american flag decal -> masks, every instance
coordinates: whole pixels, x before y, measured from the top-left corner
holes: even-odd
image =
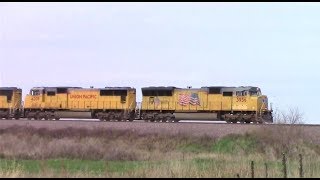
[[[200,101],[199,97],[197,93],[191,93],[191,95],[187,94],[179,94],[179,104],[183,106],[190,104],[193,105],[200,105]]]

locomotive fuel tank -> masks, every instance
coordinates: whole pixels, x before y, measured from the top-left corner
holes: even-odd
[[[180,120],[219,120],[218,118],[218,114],[216,113],[203,113],[199,112],[201,113],[173,113],[173,114],[175,117],[175,119]]]

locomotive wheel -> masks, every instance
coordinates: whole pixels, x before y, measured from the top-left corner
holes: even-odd
[[[109,118],[111,121],[115,119],[115,115],[114,114],[110,114],[109,117]]]
[[[7,120],[11,119],[9,115],[8,115],[4,118]]]
[[[133,122],[134,118],[135,117],[129,117],[129,122]]]
[[[110,120],[109,116],[105,115],[107,116],[104,116],[104,120],[106,121],[110,121]]]
[[[169,116],[167,116],[164,121],[165,122],[169,123],[171,121],[171,117]]]
[[[50,120],[50,121],[54,119],[54,117],[51,113],[50,115],[49,113],[48,120]]]
[[[49,120],[49,116],[51,116],[47,113],[45,113],[44,116],[44,120]]]
[[[161,122],[161,120],[162,118],[158,116],[155,117],[155,122]]]
[[[36,114],[34,117],[35,120],[39,120],[40,118],[39,119],[39,114]]]
[[[100,121],[104,121],[104,119],[103,115],[100,115],[99,113],[98,118]]]
[[[15,115],[14,119],[17,120],[21,119],[20,118],[20,116],[19,115]]]

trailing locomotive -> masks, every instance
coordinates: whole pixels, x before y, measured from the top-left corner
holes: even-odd
[[[225,121],[229,123],[258,123],[273,122],[272,115],[272,111],[268,107],[268,97],[262,94],[260,88],[251,86],[231,87],[209,86],[210,87],[192,88],[164,87],[145,87],[141,89],[142,95],[142,103],[136,103],[136,88],[126,87],[85,88],[77,87],[36,87],[31,89],[29,94],[25,98],[24,105],[22,102],[21,89],[13,87],[9,88],[0,88],[0,118],[4,118],[9,119],[22,117],[30,119],[58,120],[61,118],[91,118],[98,119],[102,121],[125,121],[142,120],[150,122],[177,122],[181,120],[198,120]]]
[[[134,112],[136,105],[136,91],[134,88],[126,87],[117,87],[95,88],[67,87],[38,87],[31,89],[30,94],[26,96],[24,108],[24,116],[29,119],[42,119],[51,120],[53,119],[58,120],[61,118],[97,118],[101,120],[128,120],[132,121],[134,118]]]
[[[18,119],[19,119],[21,115],[22,103],[21,101],[22,97],[22,90],[18,88],[14,87],[0,87],[0,119],[4,118],[7,119],[13,118]]]

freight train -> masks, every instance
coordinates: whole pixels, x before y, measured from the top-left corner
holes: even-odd
[[[268,106],[268,99],[266,95],[262,95],[260,87],[245,86],[237,87],[209,86],[198,88],[182,88],[170,86],[152,87],[141,87],[142,98],[142,102],[136,102],[136,89],[131,87],[107,87],[103,88],[61,87],[33,87],[22,102],[22,90],[16,87],[0,87],[0,119],[16,119],[23,118],[39,120],[58,120],[61,118],[86,118],[98,119],[101,121],[126,121],[141,120],[149,122],[178,122],[181,120],[200,120],[225,121],[228,123],[273,123],[272,110]]]

